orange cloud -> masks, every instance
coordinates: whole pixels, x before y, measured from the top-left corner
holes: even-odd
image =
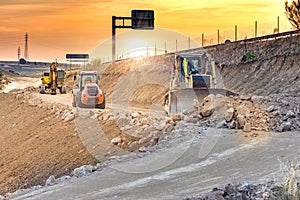
[[[30,59],[41,60],[57,58],[61,61],[65,61],[65,53],[89,53],[100,43],[111,37],[111,16],[129,16],[132,9],[155,9],[155,26],[159,28],[167,28],[178,31],[199,41],[201,34],[215,34],[217,29],[226,30],[233,29],[234,25],[241,27],[253,27],[254,21],[257,20],[262,23],[274,21],[275,27],[277,15],[284,19],[284,3],[280,0],[248,0],[244,1],[234,0],[215,1],[207,0],[193,0],[187,1],[163,0],[147,0],[143,1],[133,0],[130,1],[118,0],[51,0],[47,1],[41,0],[11,0],[0,3],[0,59],[16,59],[17,51],[18,46],[24,47],[24,36],[25,32],[29,32],[29,41]],[[117,30],[118,34],[126,30]]]

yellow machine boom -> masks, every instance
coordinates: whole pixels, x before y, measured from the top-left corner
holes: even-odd
[[[41,77],[42,83],[42,84],[40,87],[40,93],[44,94],[46,91],[46,89],[50,89],[50,93],[53,95],[56,95],[56,89],[58,88],[62,94],[66,94],[66,87],[64,83],[65,75],[65,71],[63,70],[58,70],[58,64],[57,62],[53,62],[50,66],[50,72],[44,72],[42,79]]]

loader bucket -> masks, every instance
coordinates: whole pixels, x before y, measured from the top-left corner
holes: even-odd
[[[185,89],[171,90],[169,91],[165,98],[165,110],[169,116],[175,113],[181,113],[185,110],[191,109],[192,108],[194,99],[198,100],[198,101],[201,105],[205,97],[211,94],[220,94],[224,96],[237,96],[237,94],[227,90],[223,89],[209,89],[205,88],[203,89],[183,88]]]

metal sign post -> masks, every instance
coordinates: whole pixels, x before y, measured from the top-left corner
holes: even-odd
[[[116,29],[119,28],[141,29],[146,30],[153,30],[154,28],[154,11],[152,10],[132,10],[131,13],[131,17],[120,17],[112,16],[112,61],[113,65],[115,63],[116,47]],[[125,24],[126,20],[131,22],[131,26]],[[117,25],[116,22],[122,20],[122,25]]]

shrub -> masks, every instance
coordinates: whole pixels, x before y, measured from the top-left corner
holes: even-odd
[[[300,187],[298,182],[297,181],[298,177],[299,179],[299,165],[293,165],[295,166],[290,166],[289,173],[289,174],[284,184],[279,190],[275,192],[275,196],[274,194],[276,200],[299,200],[300,198]]]
[[[255,52],[249,51],[247,52],[246,53],[247,59],[250,60],[254,59],[257,55],[256,56]]]

